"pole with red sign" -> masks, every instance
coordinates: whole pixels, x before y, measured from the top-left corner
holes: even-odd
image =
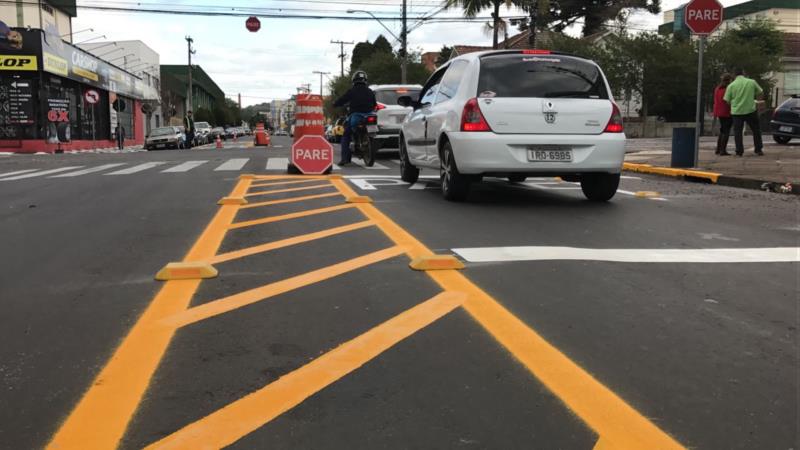
[[[291,150],[291,161],[290,172],[292,171],[291,165],[304,174],[324,174],[332,167],[333,161],[333,147],[324,137],[316,135],[305,135],[294,143]]]
[[[260,30],[261,26],[260,20],[256,17],[254,16],[250,16],[246,21],[246,28],[251,32],[256,32]]]
[[[723,7],[718,0],[692,0],[686,6],[684,12],[684,19],[687,26],[692,33],[699,36],[699,44],[697,84],[695,137],[694,158],[694,166],[698,166],[699,160],[700,135],[703,119],[703,114],[701,102],[702,88],[702,75],[704,51],[707,36],[715,31],[723,21]]]

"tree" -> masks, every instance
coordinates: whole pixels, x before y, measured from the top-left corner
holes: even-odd
[[[505,29],[505,23],[500,16],[500,6],[504,4],[508,7],[512,5],[512,0],[446,0],[445,7],[450,8],[459,7],[463,9],[464,16],[468,18],[475,18],[480,11],[488,8],[492,8],[492,21],[489,25],[493,36],[493,48],[498,49],[498,36],[500,31]]]
[[[350,72],[352,72],[359,69],[363,61],[367,59],[373,54],[375,50],[373,44],[368,41],[357,43],[353,49],[352,55],[351,57]]]
[[[214,117],[212,111],[206,108],[200,107],[194,111],[194,117],[195,121],[204,122],[215,123]]]
[[[583,24],[583,36],[588,36],[603,30],[606,23],[617,18],[621,13],[633,10],[645,10],[653,14],[661,13],[661,0],[560,0],[558,1],[547,1],[546,10],[539,10],[537,23],[543,27],[549,26],[558,33],[582,20]],[[539,2],[543,2],[546,0],[517,0],[514,4],[529,12],[538,9]]]
[[[443,46],[439,53],[435,62],[435,65],[438,67],[444,64],[449,61],[451,54],[452,56],[453,48],[448,46],[444,45]]]
[[[373,51],[375,53],[392,53],[392,46],[389,42],[383,35],[379,35],[372,43]]]

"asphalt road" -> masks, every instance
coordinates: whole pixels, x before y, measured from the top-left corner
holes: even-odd
[[[798,246],[800,209],[796,197],[647,177],[625,177],[619,194],[608,204],[588,203],[574,184],[536,178],[520,185],[492,179],[475,188],[467,203],[446,203],[440,196],[435,173],[423,171],[419,184],[399,182],[396,151],[382,152],[376,169],[350,166],[334,171],[344,179],[286,178],[289,138],[276,137],[271,148],[240,148],[63,155],[0,156],[0,342],[0,448],[204,448],[512,448],[585,449],[627,448],[798,449]],[[220,275],[213,279],[158,282],[153,277],[166,263],[187,260],[211,262]],[[410,271],[409,257],[432,253],[459,256],[464,270]],[[245,196],[248,205],[216,205],[224,196]],[[346,197],[369,196],[373,203],[346,203]]]

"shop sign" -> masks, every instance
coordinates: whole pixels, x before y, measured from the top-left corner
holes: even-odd
[[[48,143],[61,143],[70,142],[71,138],[70,133],[70,120],[69,113],[70,103],[69,99],[57,98],[47,98],[47,117],[48,123],[46,137]]]
[[[4,80],[0,88],[0,124],[17,125],[26,125],[34,123],[34,112],[33,89],[29,80]]]
[[[27,71],[34,71],[38,70],[38,63],[37,56],[33,55],[0,55],[0,70]]]
[[[43,52],[43,71],[66,77],[68,76],[68,63],[66,60],[46,52]]]

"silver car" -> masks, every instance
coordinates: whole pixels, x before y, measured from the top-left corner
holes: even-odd
[[[417,98],[422,88],[422,85],[374,85],[369,87],[374,91],[378,105],[376,110],[377,118],[378,132],[375,138],[376,149],[387,148],[397,148],[399,144],[398,139],[404,121],[407,115],[412,112],[412,108],[400,106],[397,102],[398,98],[404,96],[410,96],[413,98]]]
[[[168,126],[170,127],[162,127],[153,129],[146,138],[144,147],[146,150],[165,149],[169,148],[182,149],[185,147],[185,136],[179,127]]]
[[[433,73],[418,98],[400,97],[399,103],[414,109],[403,124],[400,142],[401,178],[409,183],[417,180],[420,166],[440,171],[443,196],[449,200],[464,200],[468,194],[471,183],[481,180],[484,176],[508,178],[512,182],[522,182],[529,176],[560,176],[566,181],[579,182],[586,197],[594,201],[607,201],[616,193],[623,164],[625,145],[622,118],[601,68],[591,60],[542,50],[505,50],[473,53],[455,58]]]

